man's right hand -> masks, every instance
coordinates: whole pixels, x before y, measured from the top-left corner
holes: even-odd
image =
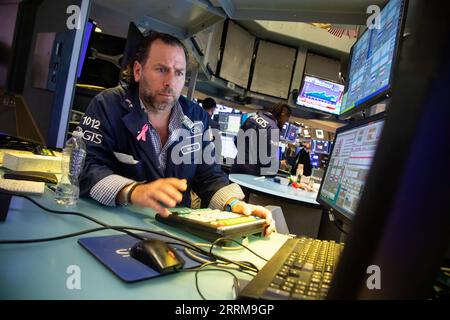
[[[182,201],[182,192],[186,191],[187,187],[187,183],[186,179],[168,178],[162,178],[149,183],[138,185],[131,194],[131,203],[138,206],[151,208],[164,217],[166,217],[171,213],[164,206],[171,208],[175,206]]]

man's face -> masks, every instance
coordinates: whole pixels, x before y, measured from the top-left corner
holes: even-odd
[[[179,97],[185,82],[186,62],[184,51],[181,47],[166,44],[160,40],[156,40],[151,46],[146,60],[143,65],[136,61],[133,68],[135,81],[139,83],[139,95],[146,107],[161,112],[169,112]]]
[[[304,145],[307,150],[310,150],[311,146],[311,142],[307,141],[306,142],[305,140]]]
[[[290,116],[286,110],[283,110],[283,111],[280,115],[277,122],[279,129],[282,129],[283,125],[287,122],[289,122]]]

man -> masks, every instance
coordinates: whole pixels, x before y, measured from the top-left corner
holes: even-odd
[[[202,160],[204,152],[211,150],[210,141],[203,141],[202,136],[209,126],[209,116],[201,107],[180,96],[185,81],[187,50],[179,40],[169,35],[160,33],[152,33],[144,38],[128,70],[125,74],[129,76],[129,85],[105,90],[93,99],[81,121],[78,129],[83,131],[87,147],[86,164],[80,178],[80,196],[89,196],[103,204],[112,206],[130,204],[152,208],[163,216],[171,214],[166,208],[174,207],[178,204],[189,207],[191,189],[201,197],[204,204],[214,209],[229,210],[237,213],[257,215],[267,219],[266,236],[275,229],[268,209],[243,203],[244,194],[238,184],[230,184],[217,163],[209,164]]]
[[[310,153],[309,153],[311,146],[311,142],[310,140],[307,140],[303,141],[302,146],[300,150],[296,156],[293,163],[294,163],[292,167],[291,172],[292,175],[296,175],[299,164],[303,165],[303,172],[300,173],[304,176],[311,176],[312,172],[312,167],[310,157]]]
[[[259,113],[248,118],[242,126],[238,134],[237,139],[238,154],[235,163],[231,169],[231,173],[240,173],[256,175],[276,175],[280,166],[280,162],[278,149],[279,145],[279,131],[283,126],[285,122],[288,122],[292,111],[290,106],[284,103],[277,103],[271,108],[269,112],[265,112]]]
[[[214,129],[220,130],[220,126],[218,122],[212,118],[216,107],[216,103],[214,99],[210,97],[208,97],[202,101],[202,106],[204,110],[208,113],[210,117],[209,122],[211,128]]]

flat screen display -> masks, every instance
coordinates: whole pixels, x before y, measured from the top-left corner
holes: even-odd
[[[307,75],[304,76],[303,84],[296,102],[298,105],[339,116],[341,107],[344,85]]]

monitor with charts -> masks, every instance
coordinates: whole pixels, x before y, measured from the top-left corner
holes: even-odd
[[[405,0],[390,0],[380,13],[379,28],[368,28],[361,36],[353,46],[351,50],[351,56],[349,66],[349,73],[345,91],[346,93],[342,104],[340,117],[344,118],[367,107],[370,107],[386,98],[391,89],[393,71],[402,34],[404,18]]]
[[[296,104],[313,110],[335,115],[339,115],[341,106],[342,98],[344,90],[344,85],[309,75],[305,75],[303,81],[299,96],[297,97]]]

